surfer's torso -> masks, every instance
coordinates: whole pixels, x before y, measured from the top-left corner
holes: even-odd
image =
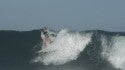
[[[47,38],[49,38],[49,33],[47,32],[43,32],[43,35]]]

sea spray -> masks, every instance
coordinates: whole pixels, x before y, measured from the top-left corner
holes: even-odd
[[[123,70],[125,70],[125,66],[124,68],[125,64],[125,53],[124,55],[125,51],[125,37],[123,36],[119,36],[115,35],[117,36],[112,36],[110,41],[108,40],[106,36],[102,36],[102,48],[103,46],[102,54],[103,58],[107,59],[114,67],[119,68]]]
[[[67,30],[63,29],[65,30],[62,30],[58,33],[56,38],[55,38],[54,42],[45,48],[44,50],[46,53],[47,54],[43,54],[43,49],[40,50],[38,54],[42,54],[43,55],[38,55],[34,60],[34,62],[40,62],[44,64],[45,65],[53,64],[54,65],[59,65],[69,62],[73,60],[76,60],[78,57],[80,53],[81,52],[83,51],[87,44],[91,41],[91,37],[92,33],[85,33],[81,35],[81,34],[78,33],[80,32],[71,32]]]
[[[116,68],[119,68],[125,70],[125,37],[123,36],[117,36],[113,37],[113,42],[112,49],[110,51],[110,55],[108,59]]]

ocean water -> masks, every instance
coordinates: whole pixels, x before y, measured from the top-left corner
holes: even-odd
[[[60,30],[62,31],[50,31],[50,32],[55,35],[51,37],[53,41],[53,43],[52,43],[45,48],[43,48],[44,46],[42,45],[41,34],[42,34],[40,30],[24,31],[0,31],[0,70],[125,70],[125,58],[124,54],[125,46],[125,33],[123,32],[111,32],[99,30],[78,31],[73,31],[65,29]]]

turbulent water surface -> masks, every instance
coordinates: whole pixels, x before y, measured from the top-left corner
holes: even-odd
[[[46,47],[42,46],[41,33],[41,31],[39,30],[27,31],[23,32],[13,31],[0,31],[0,70],[125,70],[125,58],[124,54],[125,46],[125,33],[121,32],[110,32],[98,30],[80,31],[72,31],[65,29],[62,30],[57,32],[55,31],[51,31],[52,35],[53,34],[55,35],[51,37],[53,41],[48,47]]]

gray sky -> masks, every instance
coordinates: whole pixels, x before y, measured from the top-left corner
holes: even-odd
[[[98,29],[112,31],[125,31],[125,0],[0,0],[0,30],[28,30],[39,29],[45,26],[47,26],[52,29],[57,30],[59,30],[63,28],[67,28],[73,30],[89,30]]]

